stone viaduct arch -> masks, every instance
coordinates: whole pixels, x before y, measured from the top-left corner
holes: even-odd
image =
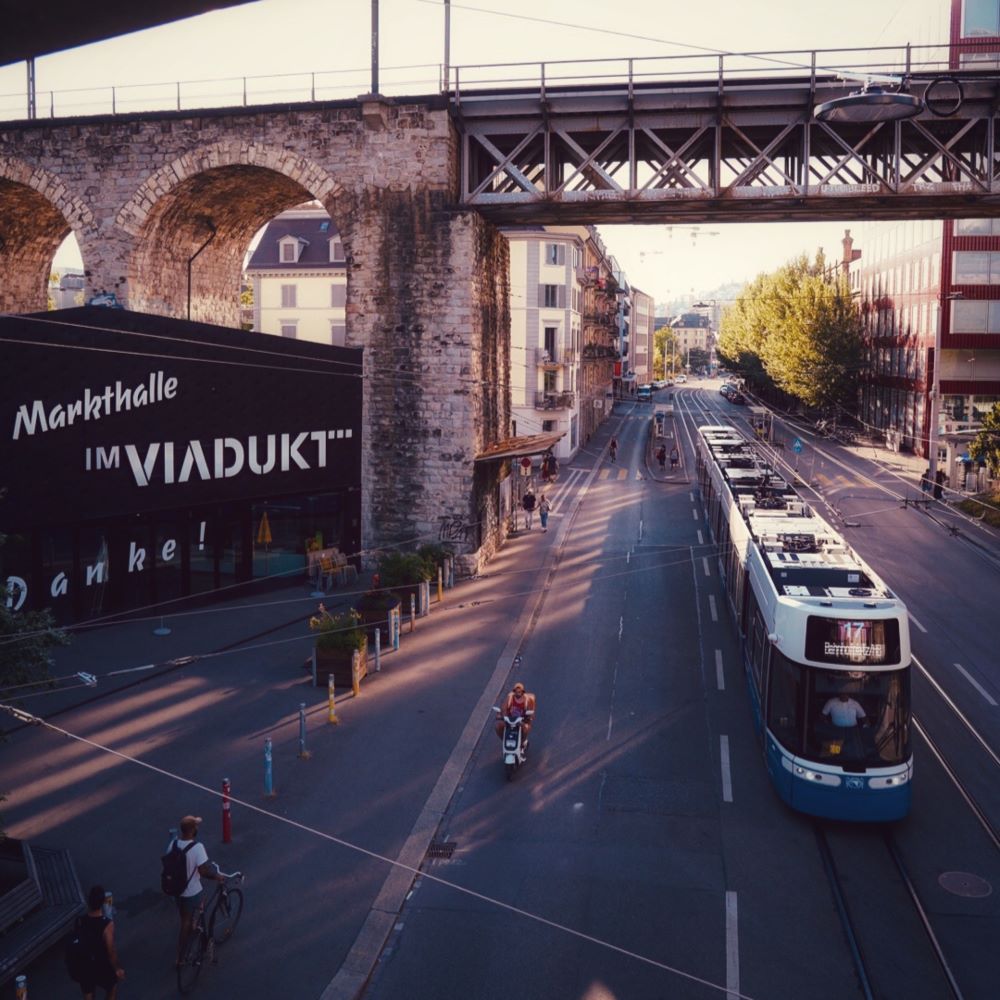
[[[323,202],[342,235],[348,264],[347,343],[365,350],[362,540],[366,550],[437,539],[442,517],[470,526],[464,549],[472,566],[490,553],[501,537],[492,473],[477,472],[474,456],[508,433],[509,320],[506,240],[477,213],[457,210],[456,139],[445,103],[433,98],[404,106],[382,101],[350,101],[296,108],[158,114],[0,125],[0,234],[22,232],[5,259],[14,275],[0,301],[8,312],[45,309],[45,285],[53,254],[71,227],[77,234],[86,268],[86,295],[112,291],[128,308],[184,318],[206,322],[236,325],[242,258],[255,231],[278,212],[314,197]]]

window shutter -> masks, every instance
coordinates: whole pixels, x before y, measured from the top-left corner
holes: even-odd
[[[556,263],[560,265],[565,265],[565,255],[566,247],[562,244],[557,244],[556,247],[557,250]]]
[[[566,304],[566,288],[563,284],[556,287],[557,291],[557,306],[560,308],[565,308]]]

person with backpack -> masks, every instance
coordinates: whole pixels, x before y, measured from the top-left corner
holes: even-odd
[[[162,859],[161,887],[165,893],[175,898],[180,918],[180,926],[176,964],[181,965],[185,944],[194,922],[194,917],[202,903],[203,889],[201,878],[224,882],[223,876],[218,873],[209,862],[205,846],[197,841],[198,830],[203,818],[187,814],[179,823],[180,836],[173,840],[167,853]]]
[[[104,915],[105,889],[101,886],[93,886],[89,891],[87,899],[88,914],[77,919],[72,936],[67,947],[66,959],[67,969],[71,978],[80,985],[84,1000],[95,1000],[97,987],[104,988],[106,1000],[115,1000],[119,981],[125,978],[125,972],[119,965],[114,936],[114,921]]]

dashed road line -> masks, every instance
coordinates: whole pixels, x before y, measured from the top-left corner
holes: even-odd
[[[715,654],[717,685],[719,691],[725,691],[725,682],[724,677],[722,651],[716,648]]]
[[[732,785],[730,763],[729,744],[727,735],[720,735],[720,755],[723,791],[723,801],[729,803],[733,801]]]
[[[974,679],[962,665],[954,662],[954,666],[991,706],[997,707],[997,701]]]

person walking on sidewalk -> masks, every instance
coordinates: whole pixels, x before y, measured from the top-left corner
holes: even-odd
[[[543,492],[540,498],[538,507],[541,527],[542,531],[547,531],[547,524],[549,513],[551,509],[551,504]]]
[[[522,506],[525,513],[525,521],[527,530],[531,530],[533,523],[533,516],[536,505],[536,498],[529,484],[522,498]]]
[[[74,933],[81,943],[81,953],[85,956],[84,967],[78,980],[84,1000],[95,1000],[98,986],[104,990],[105,1000],[116,1000],[119,982],[125,978],[124,970],[119,965],[115,942],[113,920],[104,914],[105,890],[102,886],[92,886],[87,896],[87,912],[85,916],[77,918]]]
[[[677,468],[679,460],[679,452],[676,446],[673,446],[670,452],[670,459],[671,469],[673,470]]]
[[[661,445],[656,452],[656,456],[661,470],[665,470],[666,457],[667,455],[665,446]]]
[[[195,914],[202,904],[203,887],[201,879],[205,878],[217,881],[224,881],[224,877],[212,868],[204,845],[197,841],[199,825],[203,822],[201,817],[186,815],[179,823],[180,836],[175,841],[178,848],[185,853],[186,859],[187,884],[181,894],[175,898],[180,920],[180,928],[178,940],[177,965],[181,963],[186,942],[193,926]]]
[[[616,462],[616,458],[618,447],[617,437],[612,436],[609,446],[610,462]]]

